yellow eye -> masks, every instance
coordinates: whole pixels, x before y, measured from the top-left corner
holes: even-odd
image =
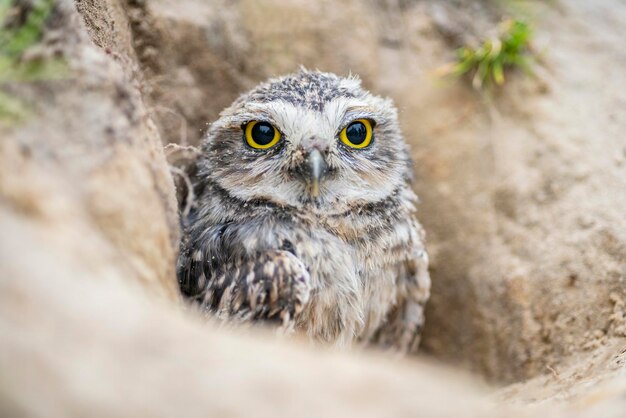
[[[340,138],[343,143],[350,147],[359,149],[367,147],[371,143],[372,137],[372,126],[370,121],[366,119],[357,119],[343,129],[340,134]]]
[[[277,144],[281,136],[280,132],[273,126],[270,123],[261,121],[251,121],[245,125],[245,140],[250,147],[257,149],[267,149]]]

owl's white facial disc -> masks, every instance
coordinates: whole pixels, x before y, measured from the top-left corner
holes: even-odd
[[[270,202],[277,205],[334,213],[341,213],[355,206],[382,201],[394,193],[411,174],[408,152],[398,127],[396,111],[390,101],[372,95],[361,88],[358,80],[340,78],[332,74],[302,71],[302,72],[263,84],[237,100],[211,128],[203,148],[205,160],[201,167],[202,172],[220,188],[244,202]],[[246,125],[254,121],[270,122],[280,133],[281,137],[277,144],[267,149],[255,149],[246,143],[244,130]],[[340,140],[340,131],[356,120],[372,121],[372,139],[368,146],[359,149],[348,146]],[[322,157],[324,171],[319,182],[319,190],[314,193],[307,165],[314,150]]]

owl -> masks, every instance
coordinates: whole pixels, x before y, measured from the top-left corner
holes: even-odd
[[[399,127],[396,110],[390,100],[370,94],[356,77],[343,78],[330,73],[302,69],[297,73],[269,80],[238,98],[211,126],[202,144],[193,182],[194,204],[183,220],[183,236],[177,270],[182,292],[190,301],[216,316],[231,321],[261,321],[274,324],[282,329],[306,334],[313,340],[340,346],[370,344],[405,353],[417,349],[424,320],[424,305],[429,298],[430,282],[423,230],[415,217],[417,198],[412,189],[412,161]]]

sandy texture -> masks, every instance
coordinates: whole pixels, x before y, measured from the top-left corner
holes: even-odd
[[[460,83],[445,85],[432,79],[432,70],[451,59],[455,41],[473,39],[498,13],[486,13],[482,2],[431,3],[407,1],[203,1],[61,0],[43,41],[43,49],[63,56],[71,68],[64,79],[7,86],[6,90],[31,104],[34,115],[22,124],[0,130],[0,416],[330,416],[621,417],[626,409],[626,143],[621,132],[626,124],[626,53],[620,35],[626,12],[618,0],[572,1],[539,9],[536,48],[546,53],[536,79],[514,78],[504,92],[486,100]],[[368,86],[397,100],[404,130],[414,149],[422,219],[429,234],[434,279],[424,344],[428,356],[468,367],[494,381],[510,382],[533,378],[495,391],[468,377],[422,359],[393,360],[374,353],[340,353],[309,347],[299,341],[276,341],[263,333],[227,331],[184,309],[178,297],[173,269],[178,237],[175,191],[161,143],[197,141],[208,122],[239,93],[264,77],[292,70],[299,64],[342,73],[359,72]]]
[[[492,407],[483,390],[473,387],[468,378],[431,365],[414,362],[400,363],[374,355],[333,353],[285,341],[272,341],[264,335],[242,335],[226,332],[182,312],[169,304],[158,303],[140,288],[122,280],[114,268],[97,270],[80,262],[69,248],[72,237],[55,235],[3,206],[0,210],[0,227],[4,234],[20,238],[11,243],[3,239],[0,248],[0,334],[0,415],[8,417],[174,417],[249,417],[337,416],[348,417],[413,417],[416,412],[431,417],[463,416],[474,417],[497,417],[500,412]],[[445,402],[450,393],[454,394],[455,403]]]
[[[34,116],[19,125],[0,128],[0,193],[3,207],[10,208],[35,224],[48,229],[52,239],[64,240],[69,255],[95,271],[99,269],[114,270],[134,281],[139,281],[155,293],[172,300],[178,299],[174,268],[178,240],[176,202],[172,195],[173,184],[154,123],[149,119],[132,74],[133,53],[131,48],[122,51],[124,59],[112,59],[118,51],[100,49],[91,42],[71,2],[61,2],[57,13],[52,19],[42,46],[65,58],[70,68],[60,80],[11,85],[9,91],[32,107]],[[3,240],[19,239],[8,234],[3,234]]]
[[[626,76],[623,70],[626,56],[617,27],[626,24],[626,10],[615,2],[575,2],[564,2],[559,10],[546,8],[537,22],[535,48],[543,53],[542,66],[537,67],[537,79],[514,80],[503,93],[484,106],[461,93],[430,88],[423,89],[419,99],[412,98],[405,113],[419,116],[406,121],[408,130],[415,133],[415,153],[420,181],[417,189],[423,200],[422,216],[430,235],[433,273],[433,293],[425,339],[425,348],[435,355],[466,362],[500,380],[510,381],[546,372],[546,366],[556,367],[569,356],[601,346],[611,340],[626,348],[623,329],[626,288],[626,144],[621,127],[625,126]]]

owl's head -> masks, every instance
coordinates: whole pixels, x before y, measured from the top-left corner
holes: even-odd
[[[346,211],[355,206],[381,201],[398,190],[411,175],[409,152],[399,129],[396,110],[391,101],[371,94],[362,88],[357,77],[342,78],[333,74],[302,70],[297,73],[270,80],[238,98],[211,127],[204,143],[200,175],[207,176],[220,188],[244,202],[265,202],[317,212],[337,213]]]

